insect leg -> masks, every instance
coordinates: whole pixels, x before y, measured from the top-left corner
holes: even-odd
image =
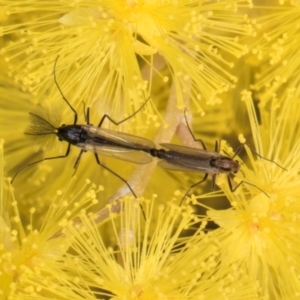
[[[83,109],[85,121],[87,125],[90,125],[90,109],[88,106],[86,110],[85,108],[85,102],[83,102]]]
[[[82,150],[81,150],[76,160],[73,169],[74,167],[74,172],[72,176],[74,176],[77,170],[82,154],[86,151]]]
[[[186,123],[186,124],[191,135],[194,140],[194,141],[199,142],[200,142],[200,143],[204,150],[208,150],[207,149],[204,142],[200,139],[196,139],[192,131],[188,122],[186,112],[186,108],[184,111],[184,116]]]
[[[248,182],[244,181],[239,182],[233,189],[232,182],[232,180],[228,174],[227,178],[228,184],[231,191],[232,192],[236,191],[237,189],[242,183],[247,184],[256,188],[259,190],[269,198],[270,198],[270,196],[260,188],[257,186]]]
[[[215,189],[215,187],[216,179],[218,174],[216,173],[215,172],[212,176],[212,191],[216,190]]]
[[[56,78],[56,74],[55,69],[56,71],[56,66],[59,56],[60,55],[58,55],[55,61],[54,66],[53,73],[54,77],[54,81],[62,97],[67,104],[74,113],[74,126],[77,122],[77,113],[76,111],[69,102],[64,95],[60,87],[59,86],[59,85]]]
[[[134,196],[136,199],[137,197],[133,190],[124,178],[123,178],[112,170],[100,162],[99,158],[97,153],[93,153],[95,154],[96,162],[105,169],[112,173],[114,175],[126,184],[129,189]]]
[[[90,109],[88,106],[86,113],[86,121],[89,126],[90,124]]]
[[[98,165],[99,164],[102,167],[110,172],[126,184],[129,189],[135,198],[137,198],[137,197],[135,193],[131,187],[126,180],[109,168],[100,162],[99,158],[97,153],[93,153],[95,154],[96,161]],[[146,217],[145,212],[141,204],[139,204],[142,211],[143,216],[146,221]]]
[[[201,181],[200,181],[196,183],[191,186],[190,187],[187,192],[186,192],[179,205],[180,207],[183,201],[188,195],[191,190],[198,185],[207,180],[207,178],[209,174],[207,173],[206,173]]]
[[[144,107],[150,99],[150,96],[141,107],[131,115],[128,117],[118,122],[114,121],[109,115],[105,114],[101,119],[98,125],[98,127],[101,127],[103,123],[106,118],[111,122],[116,125],[117,125],[117,126],[133,117],[134,116],[144,108]]]
[[[219,153],[220,151],[220,149],[221,143],[219,143],[216,139],[215,144],[215,150],[214,151]]]
[[[71,144],[68,144],[67,150],[65,154],[65,155],[58,156],[52,157],[44,158],[35,162],[29,164],[25,166],[16,173],[13,177],[11,181],[11,185],[12,184],[18,174],[25,169],[30,166],[41,162],[44,161],[48,160],[64,158],[68,156],[70,151]]]

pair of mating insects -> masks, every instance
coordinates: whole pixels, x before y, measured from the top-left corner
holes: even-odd
[[[81,149],[74,166],[75,172],[77,168],[83,153],[89,151],[93,152],[97,163],[109,171],[125,183],[136,198],[136,195],[125,179],[101,163],[98,156],[98,153],[139,164],[145,164],[151,162],[153,157],[160,158],[158,165],[162,168],[186,172],[196,172],[205,174],[202,180],[191,186],[185,194],[180,203],[180,206],[193,187],[205,181],[210,173],[212,176],[212,184],[214,190],[216,177],[219,173],[223,173],[227,174],[227,178],[230,189],[233,193],[243,182],[255,187],[268,196],[265,192],[258,187],[248,182],[242,181],[233,188],[230,173],[237,173],[240,169],[240,165],[238,161],[233,159],[246,144],[241,145],[232,157],[220,155],[218,141],[215,145],[215,151],[207,151],[203,141],[195,139],[187,121],[188,128],[195,141],[199,141],[202,145],[203,149],[199,149],[171,144],[159,144],[166,149],[157,149],[154,143],[147,139],[124,133],[101,128],[103,123],[106,118],[114,124],[119,125],[135,115],[144,107],[149,99],[135,112],[130,116],[121,121],[117,122],[105,114],[100,121],[97,128],[90,124],[89,115],[89,108],[84,112],[85,116],[86,124],[82,125],[77,124],[77,119],[78,115],[76,111],[65,97],[57,82],[55,70],[58,56],[54,65],[54,81],[63,99],[74,113],[74,121],[72,125],[62,125],[58,127],[53,126],[50,122],[38,114],[30,113],[32,123],[30,131],[25,134],[36,136],[56,134],[60,141],[66,141],[68,144],[65,155],[44,158],[29,164],[25,166],[14,175],[11,182],[13,182],[17,175],[26,168],[42,161],[63,158],[67,157],[70,152],[71,145],[77,146]],[[274,163],[280,167],[277,163],[263,157],[250,148],[254,152],[261,158]]]

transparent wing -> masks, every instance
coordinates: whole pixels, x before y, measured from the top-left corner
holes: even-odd
[[[188,157],[182,157],[180,158],[176,157],[176,159],[172,160],[173,159],[162,160],[158,162],[158,165],[163,168],[176,171],[188,172],[203,173],[215,173],[216,169],[210,165],[210,164],[209,160],[205,159],[196,159]]]
[[[144,164],[149,163],[152,161],[152,157],[147,153],[139,150],[123,148],[118,146],[114,146],[102,144],[97,144],[92,142],[83,145],[79,145],[77,146],[81,147],[87,151],[91,151],[97,153],[115,158],[134,163],[139,164]]]
[[[187,172],[206,173],[210,173],[210,174],[218,172],[218,171],[215,167],[211,166],[211,159],[216,159],[221,157],[220,153],[213,151],[209,151],[202,149],[193,148],[174,144],[162,143],[161,146],[169,150],[167,158],[160,161],[158,165],[163,168],[173,170]],[[174,153],[174,158],[171,157]]]
[[[88,125],[84,125],[90,128],[87,128],[88,134],[92,137],[98,137],[115,143],[121,146],[129,147],[133,149],[152,149],[156,147],[154,143],[148,139],[128,134],[121,132],[110,130],[108,129],[100,128]]]
[[[162,143],[161,146],[169,150],[171,150],[177,152],[181,154],[184,154],[188,156],[198,157],[200,159],[210,159],[217,158],[221,157],[221,154],[217,152],[213,151],[209,151],[202,149],[195,148],[184,146],[173,144],[166,143]]]

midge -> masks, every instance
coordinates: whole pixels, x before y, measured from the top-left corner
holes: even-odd
[[[194,140],[200,142],[203,149],[200,149],[165,143],[160,145],[167,149],[152,149],[148,152],[153,156],[162,160],[158,162],[159,166],[163,168],[178,171],[187,172],[204,173],[204,177],[199,181],[192,185],[185,194],[180,203],[181,204],[193,188],[207,180],[208,176],[212,174],[212,190],[215,190],[215,182],[218,174],[223,173],[227,174],[227,179],[230,190],[234,192],[242,183],[247,184],[256,188],[269,197],[262,189],[253,184],[246,181],[241,181],[233,188],[231,174],[235,174],[239,171],[241,166],[238,160],[234,160],[234,159],[246,144],[256,155],[265,160],[274,163],[282,169],[286,170],[275,162],[269,159],[263,157],[255,151],[248,144],[244,143],[240,145],[233,156],[231,157],[220,154],[219,144],[216,140],[214,151],[208,151],[203,141],[195,138],[189,125],[186,118],[186,113],[185,117],[188,128]]]
[[[111,117],[106,114],[102,117],[97,127],[90,124],[89,115],[89,107],[84,114],[86,124],[83,125],[77,124],[77,117],[78,115],[76,111],[65,97],[57,82],[55,70],[58,58],[58,56],[55,61],[53,73],[54,77],[54,81],[62,97],[66,103],[74,113],[74,119],[73,124],[69,125],[64,124],[58,127],[53,126],[47,119],[35,113],[30,113],[31,121],[31,126],[25,134],[35,136],[56,135],[60,141],[64,141],[68,143],[66,154],[52,157],[47,157],[26,165],[13,176],[11,183],[15,180],[16,176],[22,171],[28,167],[46,160],[58,159],[67,157],[70,152],[71,145],[75,146],[81,149],[74,165],[75,173],[83,153],[89,151],[94,152],[96,162],[101,166],[113,174],[126,184],[132,194],[136,197],[136,195],[125,179],[103,164],[99,161],[98,153],[102,154],[123,160],[139,164],[145,164],[151,162],[152,158],[148,153],[148,149],[155,148],[155,144],[147,139],[116,131],[100,128],[106,118],[114,124],[119,125],[137,114],[146,104],[149,99],[135,112],[130,116],[118,122],[114,121]]]

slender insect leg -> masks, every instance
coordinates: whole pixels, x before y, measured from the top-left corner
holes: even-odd
[[[137,197],[133,190],[130,186],[126,180],[112,170],[100,162],[99,158],[97,153],[94,153],[95,155],[96,160],[97,164],[98,164],[110,172],[126,184],[129,189],[134,196],[136,199]]]
[[[192,131],[188,122],[186,112],[186,108],[184,111],[184,116],[186,123],[186,124],[191,135],[194,141],[199,142],[200,142],[200,143],[204,150],[207,150],[205,143],[200,139],[196,139]]]
[[[150,96],[141,107],[131,115],[128,117],[118,122],[114,121],[109,115],[105,114],[101,119],[98,125],[98,127],[101,127],[103,123],[106,118],[111,122],[116,125],[117,125],[117,126],[133,117],[134,116],[143,109],[145,105],[146,105],[150,98]]]
[[[180,207],[183,201],[188,195],[189,193],[193,188],[207,180],[208,174],[209,173],[206,173],[201,181],[200,181],[196,183],[191,186],[190,187],[187,192],[186,192],[179,205]]]
[[[18,174],[25,169],[30,166],[41,162],[44,161],[48,160],[64,158],[68,156],[70,151],[71,144],[68,144],[67,150],[65,154],[65,155],[58,156],[52,157],[44,158],[35,162],[29,164],[25,166],[16,173],[13,177],[11,181],[11,185],[12,184]]]
[[[86,121],[87,125],[90,125],[90,109],[88,106],[86,113]]]
[[[85,103],[86,102],[82,101],[83,105],[83,112],[85,121],[87,125],[90,125],[90,109],[88,106],[86,110]]]
[[[95,154],[96,161],[98,165],[99,164],[102,167],[110,172],[126,184],[129,189],[135,198],[137,198],[137,197],[135,193],[131,187],[126,180],[109,168],[100,162],[99,158],[97,153],[93,153]],[[142,211],[143,216],[146,221],[146,217],[145,212],[141,204],[139,204]]]
[[[220,152],[221,143],[218,143],[218,141],[215,141],[215,152],[219,152],[218,153]]]
[[[74,176],[77,170],[82,154],[86,151],[82,150],[81,150],[76,160],[73,169],[74,167],[74,172],[72,176]]]
[[[59,85],[56,78],[56,67],[59,56],[60,55],[58,55],[55,61],[54,66],[53,73],[54,77],[54,81],[62,97],[67,104],[74,113],[74,126],[77,122],[77,119],[78,115],[76,111],[69,102],[64,95],[60,87],[59,86]]]
[[[212,176],[212,191],[216,190],[215,189],[216,179],[218,175],[218,173],[214,173]]]
[[[236,191],[239,186],[244,183],[245,184],[247,184],[256,188],[259,190],[269,198],[270,198],[270,196],[260,188],[257,186],[248,182],[244,181],[239,182],[233,189],[232,182],[232,180],[228,174],[227,178],[228,184],[231,191],[232,192]]]

